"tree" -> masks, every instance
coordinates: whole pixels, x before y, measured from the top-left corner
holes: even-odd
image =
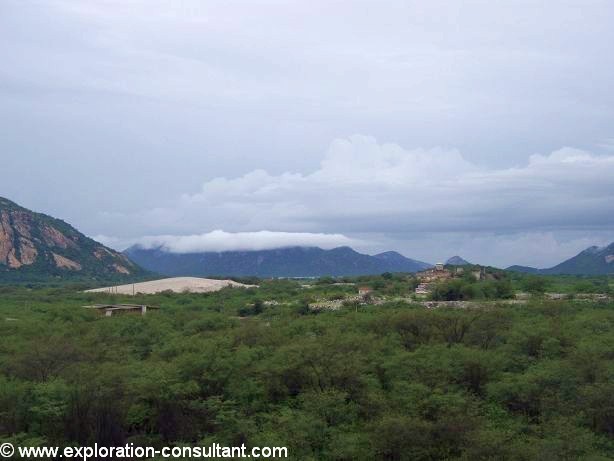
[[[522,286],[524,290],[531,294],[536,295],[541,295],[545,293],[547,285],[547,281],[545,278],[537,276],[527,276],[523,282]]]

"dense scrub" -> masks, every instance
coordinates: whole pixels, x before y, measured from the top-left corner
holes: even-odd
[[[614,294],[614,290],[611,284],[612,277],[604,276],[546,276],[517,273],[490,268],[486,268],[486,277],[477,281],[468,269],[461,276],[434,284],[430,298],[439,301],[472,300],[489,300],[512,299],[518,291],[536,296],[543,295],[546,291],[566,295],[570,297],[589,293]]]
[[[36,290],[0,288],[0,440],[24,444],[149,444],[209,443],[288,446],[291,459],[311,460],[558,459],[611,459],[614,455],[614,305],[575,301],[534,301],[525,306],[497,306],[494,302],[475,309],[428,310],[399,302],[316,314],[304,307],[310,296],[333,297],[353,291],[353,287],[318,284],[309,290],[292,281],[267,282],[258,290],[229,290],[209,295],[171,294],[143,297],[141,301],[162,306],[145,317],[126,315],[106,319],[80,307],[84,304],[112,300],[106,295],[77,294],[71,289]],[[380,289],[402,290],[400,281]]]

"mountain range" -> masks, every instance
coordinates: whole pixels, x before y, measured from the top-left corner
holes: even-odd
[[[65,222],[47,215],[28,210],[5,198],[0,197],[0,281],[34,281],[52,279],[77,279],[120,280],[144,274],[144,270],[129,260],[126,256],[87,237]]]
[[[29,210],[5,198],[0,197],[0,281],[41,281],[57,279],[80,280],[133,280],[153,275],[149,271],[170,276],[209,276],[307,277],[380,274],[386,272],[415,272],[429,268],[431,264],[408,258],[392,250],[374,255],[362,254],[348,247],[340,247],[327,250],[316,247],[293,247],[255,251],[202,252],[181,254],[166,251],[162,248],[147,249],[137,245],[120,253],[84,235],[69,224],[59,219]],[[590,247],[571,258],[553,267],[544,269],[522,266],[510,266],[507,270],[536,274],[562,274],[593,275],[614,274],[614,243],[604,247]],[[458,255],[447,260],[447,265],[465,265],[469,263]]]
[[[129,258],[146,269],[170,276],[244,276],[275,277],[306,277],[380,274],[384,272],[416,272],[433,266],[427,263],[411,259],[393,251],[384,252],[373,256],[359,253],[348,247],[340,247],[328,250],[315,247],[292,247],[268,250],[246,251],[205,252],[181,254],[165,251],[161,248],[146,249],[136,245],[124,251]]]
[[[553,267],[544,269],[540,269],[524,266],[510,266],[506,270],[533,274],[554,275],[558,274],[581,275],[599,275],[614,274],[614,242],[603,247],[592,246],[584,250],[577,255]]]

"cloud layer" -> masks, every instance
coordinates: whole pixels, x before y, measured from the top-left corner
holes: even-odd
[[[264,170],[256,170],[236,178],[217,178],[205,183],[199,192],[183,196],[171,206],[147,211],[139,216],[139,220],[182,232],[198,228],[209,230],[221,227],[228,231],[248,231],[270,229],[291,232],[363,233],[367,232],[502,232],[536,230],[606,229],[614,226],[614,155],[595,155],[578,149],[564,148],[547,155],[532,155],[526,165],[504,169],[489,169],[469,162],[457,150],[435,149],[405,149],[395,144],[380,144],[372,137],[358,135],[345,139],[338,139],[332,142],[318,169],[308,174],[289,172],[273,175]]]
[[[196,235],[177,236],[173,235],[151,236],[140,238],[137,242],[139,246],[146,249],[159,248],[174,253],[187,253],[212,251],[217,252],[236,250],[240,251],[261,250],[299,246],[315,246],[327,249],[359,243],[340,234],[304,233],[274,232],[268,231],[230,233],[220,230],[210,232]]]
[[[599,155],[573,148],[563,148],[546,155],[533,154],[524,165],[502,169],[484,167],[469,161],[456,149],[406,149],[394,143],[379,143],[371,136],[356,135],[332,141],[316,170],[306,174],[287,172],[275,175],[260,169],[235,178],[216,178],[204,183],[200,191],[182,196],[167,206],[132,214],[112,214],[103,216],[120,226],[151,235],[161,228],[168,234],[164,237],[149,237],[139,241],[147,245],[164,245],[172,251],[186,252],[192,249],[247,249],[270,248],[299,244],[325,246],[348,244],[352,238],[357,246],[375,251],[391,248],[406,249],[412,256],[430,259],[443,257],[438,249],[480,258],[490,257],[490,263],[551,263],[586,244],[607,243],[614,224],[614,155]],[[257,232],[268,228],[275,232]],[[423,245],[430,253],[420,251]]]
[[[260,167],[274,177],[285,171],[301,172],[303,176],[317,168],[320,155],[332,138],[360,132],[407,146],[457,146],[469,162],[500,168],[524,164],[531,152],[549,152],[564,144],[607,152],[614,124],[614,54],[610,51],[614,38],[614,11],[609,0],[582,2],[580,15],[577,2],[512,2],[416,0],[355,1],[187,0],[108,0],[95,2],[2,0],[0,8],[0,118],[3,128],[0,143],[6,171],[27,171],[30,187],[24,187],[23,174],[4,175],[2,193],[25,205],[62,216],[92,234],[111,233],[110,225],[92,222],[93,209],[120,212],[152,208],[215,177],[235,178]]]
[[[491,245],[507,248],[504,260],[533,257],[521,244],[525,237],[562,256],[586,239],[599,243],[612,231],[612,151],[614,56],[614,11],[610,0],[583,2],[557,2],[417,1],[397,0],[352,2],[243,0],[224,1],[110,0],[99,2],[3,0],[0,10],[0,112],[3,171],[2,193],[27,207],[61,217],[91,235],[105,233],[116,247],[145,235],[198,235],[220,229],[230,233],[262,231],[344,235],[373,250],[394,248],[425,259],[444,258],[437,252],[466,248],[466,258],[485,259],[496,253]],[[396,142],[384,145],[367,136],[346,137],[356,132]]]

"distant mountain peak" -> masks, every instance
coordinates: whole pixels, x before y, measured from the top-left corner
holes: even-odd
[[[558,274],[581,275],[601,275],[614,274],[614,242],[604,247],[592,246],[582,251],[575,256],[566,260],[559,264],[553,267],[545,269],[537,269],[529,267],[517,266],[512,266],[507,270],[538,274]]]
[[[592,254],[597,254],[606,248],[608,247],[606,247],[590,246],[581,252],[581,253]]]
[[[407,258],[398,252],[394,251],[384,251],[386,252],[379,253],[373,256],[380,259],[395,260],[400,260],[405,259]]]
[[[338,246],[340,247],[336,247],[329,250],[323,250],[326,251],[332,251],[334,252],[351,254],[358,253],[354,249],[348,246]],[[320,248],[316,247],[314,248],[318,248],[319,249]]]
[[[461,257],[459,256],[453,256],[447,260],[445,264],[448,265],[462,266],[463,265],[468,265],[472,264],[470,263]]]
[[[540,271],[549,274],[595,275],[604,274],[610,274],[614,273],[614,242],[602,247],[592,246],[581,252],[577,255],[551,268]]]
[[[0,205],[7,206],[12,205],[16,205],[15,203],[8,199],[4,197],[0,196]]]

